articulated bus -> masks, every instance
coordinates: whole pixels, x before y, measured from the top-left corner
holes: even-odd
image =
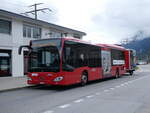
[[[135,70],[137,62],[136,53],[136,51],[132,49],[127,49],[125,52],[125,58],[126,64],[125,62],[126,67],[126,71],[129,73],[131,74],[129,75],[133,75],[133,73]]]
[[[126,49],[123,47],[119,45],[106,44],[102,44],[106,47],[104,48],[109,48],[111,52],[112,68],[113,70],[116,70],[117,67],[117,70],[122,73],[121,70],[123,71],[124,74],[124,71],[130,74],[131,75],[133,75],[134,70],[135,72],[136,62],[136,51],[132,49]],[[113,69],[114,67],[115,69]]]
[[[85,42],[78,39],[72,38],[50,38],[52,39],[47,39],[35,40],[31,41],[29,47],[28,45],[20,46],[19,50],[19,54],[21,54],[22,48],[27,48],[29,49],[28,58],[28,81],[27,79],[28,84],[34,84],[57,85],[61,85],[63,86],[81,83],[79,84],[84,85],[89,81],[96,80],[111,77],[119,77],[126,73],[127,68],[126,67],[129,63],[127,64],[128,61],[125,61],[130,59],[130,57],[126,58],[127,56],[126,50],[127,52],[128,50],[122,47],[117,47],[104,44],[100,44],[96,45]],[[128,70],[130,70],[129,67]]]

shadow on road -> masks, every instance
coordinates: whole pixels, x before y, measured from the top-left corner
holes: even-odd
[[[46,92],[46,90],[61,91],[70,90],[76,88],[85,87],[90,85],[97,84],[101,82],[103,82],[115,79],[114,77],[110,77],[112,78],[107,78],[100,80],[96,80],[88,82],[88,84],[84,86],[79,85],[81,84],[76,84],[68,86],[57,86],[43,85],[38,85],[30,87],[29,88],[33,90],[38,90],[36,89],[41,90],[45,90]],[[125,74],[124,76],[129,76],[129,74]],[[118,79],[122,78],[124,77],[121,77]]]

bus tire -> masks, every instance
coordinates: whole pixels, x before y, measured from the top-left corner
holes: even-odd
[[[81,78],[81,86],[85,86],[86,85],[88,81],[88,77],[87,73],[83,72]]]
[[[120,77],[119,73],[119,70],[117,69],[116,73],[115,78],[119,78]]]
[[[133,75],[133,71],[131,71],[129,73],[131,77]]]

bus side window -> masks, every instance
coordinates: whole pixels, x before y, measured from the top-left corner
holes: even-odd
[[[89,59],[89,67],[100,67],[101,65],[101,60],[100,49],[96,47],[92,47],[92,49],[89,49],[89,55],[88,53]]]
[[[87,45],[83,44],[80,44],[79,42],[78,47],[79,48],[75,47],[77,48],[76,51],[76,67],[81,67],[88,66],[88,56]]]
[[[70,45],[65,45],[64,49],[63,58],[63,70],[66,71],[73,71],[75,67],[75,62],[74,64],[75,59],[74,58],[74,54],[75,54],[72,48],[73,47],[68,46]]]
[[[82,67],[86,65],[85,59],[85,55],[83,53],[79,53],[77,56],[77,67]]]

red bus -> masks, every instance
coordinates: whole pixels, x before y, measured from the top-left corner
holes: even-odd
[[[121,75],[122,73],[123,75],[124,71],[130,74],[131,75],[133,75],[134,70],[135,72],[136,62],[136,51],[131,49],[127,49],[119,45],[105,44],[102,45],[106,47],[104,48],[109,48],[111,52],[112,68],[112,70],[116,70],[116,68]]]
[[[36,84],[57,85],[69,85],[74,84],[81,83],[81,85],[84,85],[89,81],[106,78],[111,77],[118,77],[122,75],[126,72],[125,63],[125,53],[123,52],[127,49],[121,48],[115,48],[110,47],[107,45],[96,45],[87,43],[78,39],[70,38],[50,38],[52,39],[48,39],[34,40],[30,42],[30,46],[21,46],[19,49],[19,54],[21,54],[22,48],[24,48],[25,47],[29,49],[29,53],[28,57],[29,61],[28,66],[28,84]]]
[[[136,57],[136,51],[132,49],[127,49],[125,52],[125,57],[126,65],[125,63],[126,67],[126,71],[129,73],[131,74],[129,75],[133,75],[133,73],[135,70],[137,61],[135,60],[137,60]]]

